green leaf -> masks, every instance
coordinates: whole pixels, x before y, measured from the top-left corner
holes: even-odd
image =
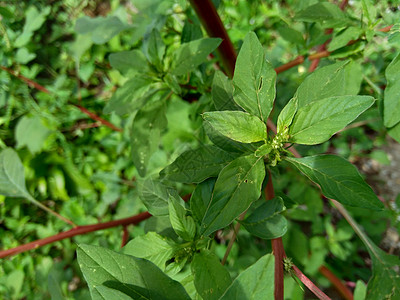
[[[398,142],[400,143],[400,122],[398,123],[393,127],[388,130],[388,134],[394,139]]]
[[[149,212],[151,214],[155,216],[163,216],[168,215],[168,209],[169,195],[174,193],[174,190],[168,188],[160,182],[152,179],[147,179],[147,180],[140,182],[138,186],[140,199],[142,200]]]
[[[363,31],[361,28],[357,27],[349,27],[334,36],[329,44],[328,49],[328,51],[333,51],[340,48],[345,46],[352,40],[357,40],[362,33]]]
[[[33,154],[40,152],[42,148],[45,141],[51,132],[43,123],[40,117],[36,116],[32,116],[24,115],[19,121],[15,129],[15,136],[17,143],[17,148],[21,148],[27,146],[30,152]]]
[[[131,255],[139,258],[143,258],[149,260],[162,270],[165,270],[165,266],[166,262],[174,256],[174,254],[178,248],[178,245],[172,240],[168,238],[162,236],[154,232],[149,232],[143,236],[139,236],[130,241],[122,250],[124,254]]]
[[[141,51],[136,49],[131,51],[124,51],[113,53],[109,55],[109,59],[111,67],[116,69],[122,73],[122,74],[126,74],[130,71],[134,71],[140,73],[145,73],[149,71],[148,65],[146,59],[144,55]],[[136,80],[140,78],[137,76]]]
[[[278,133],[282,133],[286,131],[292,123],[294,117],[297,111],[298,107],[298,98],[295,97],[290,100],[285,106],[280,113],[278,117],[277,126],[277,131]]]
[[[10,148],[6,148],[0,152],[0,194],[9,197],[18,197],[29,198],[31,197],[26,188],[24,172],[24,168],[17,154],[14,150]]]
[[[357,95],[360,87],[355,83],[360,82],[357,75],[356,77],[351,71],[351,64],[348,60],[330,65],[318,69],[306,78],[298,88],[294,97],[298,99],[298,107],[300,108],[314,101],[330,97],[346,95]]]
[[[168,180],[186,183],[197,183],[201,182],[207,178],[217,176],[223,167],[233,160],[237,155],[224,151],[212,145],[203,145],[199,148],[183,152],[173,163],[169,165],[160,172],[160,176]]]
[[[162,100],[155,103],[151,103],[142,108],[136,115],[131,128],[131,141],[132,157],[134,164],[137,169],[140,176],[144,177],[146,174],[146,170],[149,159],[158,148],[161,136],[161,131],[165,129],[167,125],[166,110],[165,104]]]
[[[190,22],[186,19],[182,30],[181,39],[181,44],[190,42],[194,40],[201,39],[203,36],[202,30],[200,25]]]
[[[296,167],[311,180],[319,185],[324,195],[329,198],[334,199],[344,204],[355,207],[369,208],[375,210],[383,210],[383,203],[378,199],[371,188],[364,181],[356,168],[346,160],[340,157],[332,155],[317,155],[303,158],[285,158]]]
[[[246,36],[238,56],[237,58],[233,80],[234,88],[234,99],[237,104],[249,113],[259,117],[265,123],[272,109],[275,96],[275,89],[276,73],[266,58],[264,50],[257,37],[254,32],[250,32]]]
[[[354,292],[354,300],[365,300],[366,296],[367,287],[362,280],[357,280],[356,285]]]
[[[221,264],[217,256],[208,250],[205,249],[200,252],[195,254],[191,265],[192,273],[194,276],[194,283],[197,291],[204,300],[212,300],[219,299],[220,297],[225,291],[232,281],[229,274],[228,270],[223,266]]]
[[[218,132],[232,140],[244,143],[251,143],[266,140],[267,138],[267,129],[265,124],[257,117],[245,112],[239,111],[215,111],[213,112],[207,112],[202,115],[205,122],[208,122],[211,127]]]
[[[400,122],[400,71],[399,73],[400,66],[400,54],[398,54],[389,65],[386,69],[385,74],[387,80],[387,84],[386,88],[384,92],[384,104],[383,113],[384,125],[387,127],[392,127]]]
[[[345,15],[340,8],[336,5],[332,3],[326,2],[321,2],[316,4],[309,6],[303,10],[296,14],[295,18],[297,21],[312,22],[318,22],[322,24],[326,27],[334,27],[342,25],[347,23],[347,19]]]
[[[76,21],[75,30],[77,32],[80,34],[86,34],[90,33],[93,43],[98,44],[103,44],[107,42],[122,31],[130,28],[130,26],[121,22],[121,20],[116,16],[110,16],[104,17],[100,16],[95,18],[91,18],[86,16],[80,18]]]
[[[212,90],[211,92],[214,105],[217,111],[221,111],[228,110],[232,111],[236,110],[240,110],[240,107],[234,102],[233,97],[234,88],[231,80],[226,76],[221,71],[217,70],[214,76],[212,86]]]
[[[371,26],[375,21],[376,23],[376,9],[373,2],[369,0],[363,0],[361,1],[362,5],[363,15],[367,18],[368,22],[368,25]]]
[[[265,144],[264,144],[257,149],[254,154],[255,154],[256,157],[262,157],[268,155],[273,149],[271,144],[267,143]]]
[[[207,60],[207,56],[218,47],[222,40],[218,38],[203,38],[183,44],[174,52],[172,65],[171,72],[174,75],[183,75],[192,71],[199,65]]]
[[[174,198],[176,197],[170,195],[169,200],[169,215],[172,226],[175,232],[183,239],[187,241],[193,241],[196,234],[196,225],[192,217],[186,215],[186,210],[184,207],[184,201],[180,197]]]
[[[79,245],[77,250],[78,262],[82,272],[88,284],[91,295],[93,300],[104,299],[101,294],[102,290],[97,290],[100,285],[119,290],[133,299],[169,299],[173,300],[184,299],[190,299],[186,292],[181,284],[171,279],[152,263],[146,260],[128,255],[118,253],[108,249],[97,246],[85,245]]]
[[[29,52],[25,47],[23,48],[19,48],[16,53],[15,58],[16,61],[22,64],[26,64],[32,60],[37,56],[35,55],[37,54]]]
[[[254,299],[274,299],[274,255],[268,254],[262,257],[255,263],[239,274],[239,275],[228,288],[219,300],[231,300]]]
[[[190,208],[194,218],[201,226],[201,221],[202,221],[207,210],[207,208],[212,198],[212,193],[216,182],[216,178],[211,178],[197,185],[191,196],[190,201]]]
[[[330,139],[331,136],[354,120],[374,103],[374,98],[369,96],[339,96],[337,97],[332,97],[313,102],[299,108],[289,129],[290,141],[294,143],[312,145],[322,143]]]
[[[302,33],[296,30],[285,25],[277,27],[277,30],[282,38],[294,44],[299,45],[304,45],[305,43],[305,41]]]
[[[274,198],[265,202],[253,211],[245,220],[241,221],[241,223],[247,231],[256,236],[265,239],[272,239],[277,238],[282,236],[286,233],[287,229],[287,222],[285,218],[280,214],[286,209],[283,200],[279,197]]]
[[[367,238],[367,243],[364,241],[372,260],[372,264],[373,274],[368,283],[366,300],[393,299],[400,299],[400,259],[396,256],[387,254],[379,248]]]
[[[253,153],[257,148],[263,144],[263,142],[249,143],[241,143],[233,140],[221,134],[220,132],[213,128],[209,122],[203,122],[203,126],[206,133],[210,140],[219,148],[229,152],[240,153]]]
[[[155,95],[157,91],[151,88],[156,86],[152,84],[152,80],[141,76],[137,76],[127,81],[122,87],[118,88],[104,108],[103,112],[107,114],[110,113],[115,112],[117,115],[122,116],[132,113],[139,109],[148,101],[151,96]]]
[[[96,291],[99,295],[101,298],[99,299],[104,299],[123,300],[130,300],[133,298],[126,294],[116,289],[102,285],[100,285],[96,287]]]
[[[228,225],[243,212],[249,207],[251,203],[257,200],[260,196],[262,183],[265,176],[265,169],[263,160],[253,155],[248,155],[237,158],[225,167],[220,173],[214,187],[212,198],[203,217],[201,229],[201,234],[206,236]]]
[[[145,35],[143,42],[143,52],[149,62],[156,67],[158,71],[162,71],[163,67],[162,63],[165,51],[165,45],[162,39],[159,31],[155,28],[149,34]]]

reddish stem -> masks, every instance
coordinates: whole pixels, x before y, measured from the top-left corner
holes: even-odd
[[[327,267],[323,266],[319,267],[319,272],[329,280],[335,287],[338,292],[347,300],[353,300],[353,295],[351,291],[343,284],[341,280],[332,273]]]
[[[76,104],[71,104],[81,110],[81,112],[85,113],[87,115],[92,119],[100,122],[104,125],[112,129],[112,130],[122,132],[122,129],[117,127],[109,122],[103,119],[94,113],[90,111],[84,107],[80,105]]]
[[[301,64],[304,62],[304,56],[298,56],[297,58],[287,63],[276,68],[275,69],[276,73],[278,74],[291,68]]]
[[[379,31],[382,32],[389,32],[393,26],[394,25],[390,25],[383,28],[377,30]]]
[[[36,89],[48,94],[50,94],[50,93],[46,88],[39,84],[29,79],[22,75],[18,74],[14,71],[6,67],[2,66],[0,66],[0,68],[12,75],[19,79],[23,81],[29,86]]]
[[[316,296],[320,299],[323,300],[331,300],[331,298],[329,297],[324,293],[309,279],[302,273],[300,269],[294,265],[293,264],[292,268],[295,274],[306,287]]]
[[[236,52],[231,41],[223,24],[211,0],[190,0],[191,6],[193,7],[201,22],[210,37],[217,37],[222,39],[222,42],[218,48],[219,53],[225,70],[228,76],[231,78],[233,77],[236,59]]]
[[[123,226],[123,234],[121,244],[121,248],[125,246],[129,238],[129,232],[127,228],[127,225]]]
[[[0,251],[0,258],[2,258],[15,255],[22,252],[38,248],[45,245],[49,244],[68,238],[100,230],[114,227],[119,226],[126,226],[132,224],[137,224],[147,219],[152,216],[148,212],[144,212],[139,214],[126,218],[118,220],[90,225],[79,226],[64,232],[42,239],[19,246],[11,249]]]

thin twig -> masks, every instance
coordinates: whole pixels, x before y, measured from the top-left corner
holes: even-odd
[[[122,132],[122,129],[117,127],[106,120],[100,117],[96,114],[90,111],[84,107],[80,105],[76,104],[71,104],[76,107],[91,118],[92,119],[100,122],[104,125],[110,128],[115,131]]]
[[[221,262],[221,263],[223,266],[226,262],[230,252],[236,239],[236,238],[241,226],[241,223],[239,222],[238,221],[235,225],[232,236],[229,242],[223,258]],[[239,221],[243,220],[247,212],[247,210],[241,214],[238,219]]]
[[[0,66],[0,68],[17,78],[23,81],[29,86],[45,93],[50,94],[50,93],[46,88],[30,79],[29,79],[24,76],[20,74],[18,74],[14,71],[6,67],[2,66]]]
[[[100,230],[114,227],[119,226],[124,226],[132,224],[137,224],[147,219],[152,216],[148,212],[144,212],[139,214],[126,218],[118,220],[90,225],[79,226],[67,231],[42,239],[37,240],[17,247],[6,250],[0,251],[0,258],[2,258],[15,255],[19,253],[38,248],[51,243],[76,236],[81,235]]]
[[[316,296],[321,300],[331,300],[331,298],[329,297],[324,293],[309,279],[303,274],[299,268],[294,265],[293,264],[292,268],[295,274],[306,287]]]
[[[353,300],[353,295],[351,291],[345,286],[339,278],[330,271],[327,267],[323,266],[319,267],[319,272],[329,280],[335,287],[338,292],[347,300]]]

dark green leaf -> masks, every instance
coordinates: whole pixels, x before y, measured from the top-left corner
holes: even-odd
[[[26,188],[24,172],[24,168],[17,154],[14,150],[10,148],[6,148],[0,152],[0,194],[9,197],[20,197],[29,198],[31,197]]]
[[[282,110],[279,115],[278,117],[277,126],[277,131],[278,133],[282,133],[286,131],[292,123],[294,117],[297,111],[298,107],[298,99],[295,97],[290,100]]]
[[[228,270],[223,266],[221,264],[217,256],[209,251],[207,250],[203,250],[200,252],[195,254],[191,265],[192,273],[194,276],[194,283],[197,291],[204,300],[212,300],[219,299],[220,297],[225,291],[232,281],[229,274]]]
[[[294,165],[311,180],[319,185],[324,195],[329,198],[334,199],[342,203],[350,206],[367,208],[375,210],[379,210],[383,209],[383,204],[377,197],[369,186],[364,181],[356,168],[346,160],[340,157],[332,155],[318,155],[302,158],[287,158],[285,159]]]
[[[190,208],[192,213],[195,220],[200,224],[203,219],[206,212],[209,204],[212,198],[212,194],[216,180],[216,178],[211,178],[197,185],[191,196],[190,201]]]
[[[219,300],[229,300],[258,299],[274,299],[274,255],[268,254],[259,259],[258,261],[239,274],[239,275],[228,288]]]
[[[299,87],[296,92],[295,96],[298,100],[298,107],[300,108],[311,102],[330,97],[346,95],[356,95],[359,90],[359,86],[353,82],[360,82],[358,78],[359,76],[351,76],[352,73],[347,70],[351,65],[349,61],[343,61],[345,62],[340,62],[318,69],[306,78]]]
[[[96,287],[96,291],[99,295],[101,298],[99,299],[104,299],[123,300],[130,300],[133,298],[122,292],[117,289],[111,288],[113,287],[108,287],[104,285],[100,285]]]
[[[93,300],[99,299],[104,300],[98,287],[103,285],[120,291],[127,295],[133,299],[169,299],[173,300],[182,299],[190,299],[186,292],[181,284],[171,279],[152,263],[146,260],[128,255],[118,253],[108,249],[97,246],[85,245],[79,245],[77,252],[79,266],[88,284],[91,295]]]
[[[299,45],[304,45],[305,43],[305,41],[302,33],[294,29],[287,26],[279,26],[277,29],[281,37],[286,40],[292,43]]]
[[[146,61],[146,58],[141,51],[137,50],[130,51],[123,51],[110,54],[109,57],[110,65],[114,68],[121,72],[122,74],[126,74],[130,72],[130,71],[134,71],[140,73],[145,73],[149,71],[148,65]],[[136,80],[139,78],[137,76]]]
[[[156,87],[150,79],[141,76],[137,76],[127,81],[122,87],[118,88],[109,101],[106,105],[103,111],[107,114],[114,112],[119,115],[122,116],[132,113],[139,109],[148,101],[151,96],[155,95],[157,91],[150,88]]]
[[[139,182],[139,186],[138,184],[140,198],[143,202],[149,211],[149,213],[155,216],[161,216],[168,215],[168,203],[169,195],[174,191],[168,188],[160,182],[152,179],[149,179],[142,182]]]
[[[216,71],[213,79],[212,88],[211,92],[213,101],[215,108],[219,111],[228,110],[232,111],[236,110],[240,110],[240,107],[234,102],[233,97],[234,88],[231,80],[220,71]]]
[[[176,250],[177,250],[178,246],[174,241],[168,238],[162,236],[154,232],[149,232],[142,236],[138,236],[132,240],[122,249],[124,254],[131,255],[139,258],[143,258],[148,260],[152,262],[161,269],[164,270],[166,261],[167,261],[173,257]]]
[[[319,22],[327,27],[331,26],[332,27],[339,26],[345,24],[347,20],[345,15],[339,7],[335,4],[327,2],[322,2],[312,5],[301,11],[295,16],[296,20],[300,21],[309,22]]]
[[[197,24],[194,24],[190,22],[187,20],[186,19],[182,30],[181,40],[181,44],[186,43],[196,40],[201,39],[203,36],[201,28],[201,26]]]
[[[157,70],[162,71],[163,67],[162,63],[165,51],[165,45],[162,39],[159,31],[155,28],[149,34],[144,37],[143,44],[143,50],[144,54],[149,62],[157,68]]]
[[[137,169],[140,176],[145,176],[148,162],[153,153],[157,150],[160,142],[161,131],[165,129],[167,124],[166,111],[165,103],[162,101],[157,101],[159,102],[149,104],[142,108],[137,114],[132,124],[131,133],[131,141],[132,157],[134,164]]]
[[[82,34],[86,34],[90,33],[92,39],[95,44],[103,44],[107,42],[120,32],[131,27],[126,24],[122,23],[120,19],[116,16],[112,16],[91,18],[86,16],[79,18],[76,22],[75,29],[78,33]]]
[[[387,85],[384,94],[384,108],[383,113],[384,125],[387,127],[392,127],[400,122],[400,71],[400,54],[398,54],[389,65],[386,69],[385,74],[387,81]]]
[[[290,141],[294,143],[312,145],[322,143],[330,139],[331,136],[354,120],[374,103],[374,98],[370,96],[339,96],[324,99],[310,103],[298,109],[298,110],[289,129]]]
[[[204,121],[208,123],[216,131],[232,140],[244,143],[251,143],[266,140],[267,138],[267,132],[266,125],[257,117],[241,111],[215,111],[213,112],[207,112],[203,114]]]
[[[211,145],[202,145],[200,148],[183,152],[175,161],[160,172],[160,176],[168,180],[176,181],[186,183],[197,183],[201,182],[207,178],[217,176],[223,167],[230,162],[237,156]]]
[[[282,236],[286,233],[287,229],[287,222],[285,218],[280,214],[286,209],[283,200],[279,196],[265,202],[257,208],[243,221],[241,223],[247,231],[256,236],[265,239],[272,239],[277,238]]]
[[[263,160],[253,155],[239,157],[229,164],[221,171],[215,184],[212,198],[208,206],[202,221],[201,233],[206,236],[228,225],[251,205],[250,204],[259,198],[261,193],[261,187],[265,174],[265,169]]]
[[[266,58],[264,50],[257,37],[254,32],[251,32],[246,35],[241,49],[237,58],[233,80],[233,83],[235,87],[234,94],[234,99],[236,103],[246,111],[258,117],[265,123],[272,109],[275,96],[275,89],[276,73]]]
[[[207,56],[218,47],[222,40],[218,38],[204,38],[197,40],[193,41],[183,44],[174,52],[173,57],[172,69],[171,73],[174,75],[182,75],[188,73],[192,71],[199,65],[207,60]]]
[[[169,200],[169,213],[170,221],[174,230],[177,234],[179,236],[183,239],[187,241],[193,241],[196,234],[196,225],[192,217],[187,215],[186,210],[184,206],[184,201],[180,197],[174,198],[176,197],[170,195]]]

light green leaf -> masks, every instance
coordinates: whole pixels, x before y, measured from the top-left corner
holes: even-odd
[[[149,34],[145,35],[143,42],[143,52],[149,62],[157,68],[157,70],[162,71],[163,67],[162,63],[165,51],[165,45],[162,39],[159,31],[155,28]]]
[[[122,87],[118,88],[104,108],[103,112],[107,114],[110,113],[115,112],[117,115],[122,116],[132,113],[141,108],[151,97],[155,95],[157,91],[151,88],[156,88],[156,85],[152,84],[151,80],[142,76],[137,76],[127,81]]]
[[[174,193],[174,190],[169,188],[164,185],[159,181],[150,179],[146,180],[142,182],[139,182],[138,186],[139,190],[139,196],[145,205],[149,212],[151,214],[155,216],[163,216],[168,215],[168,211],[169,195]]]
[[[212,198],[212,194],[216,180],[216,178],[210,178],[197,185],[191,196],[190,201],[190,208],[194,218],[201,226],[201,221],[202,221],[207,210],[207,208]]]
[[[357,40],[362,33],[364,31],[360,28],[358,27],[349,27],[334,36],[329,44],[328,49],[328,51],[333,51],[340,48],[345,46],[352,40]]]
[[[168,299],[175,300],[182,299],[186,300],[190,299],[186,292],[181,284],[171,279],[152,263],[146,260],[128,255],[118,253],[108,249],[97,246],[85,245],[79,245],[77,252],[79,266],[88,284],[92,299],[95,300],[99,299],[103,300],[101,293],[98,289],[99,286],[104,286],[118,290],[125,294],[133,299]]]
[[[255,156],[258,157],[262,157],[268,155],[273,149],[271,145],[272,144],[266,143],[259,147],[255,152]]]
[[[173,59],[171,71],[172,75],[182,75],[188,73],[192,71],[199,65],[207,60],[207,56],[218,47],[222,40],[218,38],[203,38],[197,40],[182,44],[173,54]]]
[[[268,254],[262,257],[255,263],[242,272],[238,276],[219,299],[223,300],[264,299],[274,299],[274,255]]]
[[[237,155],[224,151],[212,145],[203,145],[199,148],[183,152],[175,161],[160,172],[160,176],[168,180],[186,183],[197,183],[201,182],[207,178],[217,176],[223,167],[233,160]]]
[[[340,96],[336,97],[331,97],[310,103],[298,109],[298,110],[289,129],[290,141],[294,143],[312,145],[322,143],[330,139],[331,136],[354,120],[374,103],[374,98],[369,96]]]
[[[210,140],[219,148],[229,152],[238,153],[253,153],[257,148],[263,144],[263,142],[249,143],[241,143],[233,140],[221,134],[220,132],[213,128],[209,122],[203,122],[203,126],[206,133]]]
[[[0,152],[0,194],[9,197],[19,197],[30,198],[30,195],[26,189],[24,172],[24,168],[17,154],[14,150],[10,148],[6,148]]]
[[[211,92],[214,105],[217,111],[222,111],[227,110],[231,111],[238,110],[242,109],[234,102],[233,97],[234,88],[231,80],[226,76],[221,71],[217,70],[214,76],[212,86],[212,90]]]
[[[398,142],[400,143],[400,122],[398,123],[393,127],[388,130],[388,134],[394,139]]]
[[[143,236],[139,236],[128,242],[128,245],[124,246],[122,250],[124,254],[131,255],[139,258],[143,258],[148,260],[152,262],[158,267],[162,270],[165,270],[165,266],[166,262],[173,257],[178,245],[172,240],[168,238],[162,236],[154,232],[149,232]]]
[[[277,238],[282,236],[286,233],[287,229],[287,220],[280,214],[286,209],[283,200],[279,196],[265,202],[253,211],[245,220],[241,221],[241,223],[247,231],[256,236],[265,239],[272,239]]]
[[[15,136],[17,143],[17,148],[21,148],[27,146],[30,152],[33,154],[40,152],[42,148],[45,141],[51,132],[43,123],[39,116],[32,116],[24,115],[19,121],[15,129]]]
[[[202,221],[201,234],[206,236],[228,225],[243,212],[249,207],[251,203],[257,200],[260,196],[262,183],[265,176],[265,169],[263,160],[253,155],[248,155],[237,158],[225,167],[220,173],[216,182],[211,200],[207,208]]]
[[[354,292],[354,300],[365,300],[366,297],[367,287],[362,280],[357,280],[356,285]]]
[[[132,298],[124,293],[116,289],[102,285],[98,285],[100,286],[96,286],[96,290],[101,297],[101,299],[105,299],[122,300],[131,300]]]
[[[312,22],[318,22],[327,27],[334,27],[342,25],[342,26],[347,23],[347,19],[345,15],[340,8],[336,5],[332,3],[326,2],[321,2],[316,4],[309,6],[303,10],[296,14],[295,18],[297,21]]]
[[[98,44],[103,44],[107,42],[120,32],[129,28],[130,26],[121,22],[121,20],[116,16],[110,16],[104,17],[100,16],[95,18],[91,18],[86,16],[79,18],[76,22],[75,29],[78,33],[82,34],[86,34],[90,33],[93,43]]]
[[[208,122],[211,127],[221,134],[227,137],[232,140],[244,143],[251,143],[266,140],[267,138],[267,129],[265,124],[257,117],[245,112],[239,111],[216,111],[212,112],[207,112],[202,115],[205,122]]]
[[[370,26],[375,22],[376,22],[376,7],[375,7],[373,2],[369,0],[362,0],[361,3],[362,3],[363,15],[367,18],[368,22],[369,27]]]
[[[400,68],[400,54],[398,54],[389,65],[386,69],[385,74],[387,81],[387,85],[384,94],[384,106],[383,113],[384,125],[387,127],[392,127],[400,122]]]
[[[225,291],[232,281],[229,274],[228,270],[223,266],[221,264],[217,256],[209,251],[205,249],[200,252],[195,254],[191,265],[192,273],[194,276],[194,283],[197,291],[204,300],[212,300],[219,299],[220,297]]]
[[[298,99],[298,107],[300,108],[311,102],[330,97],[346,95],[354,95],[358,94],[359,88],[360,78],[362,76],[356,76],[348,70],[349,67],[351,72],[351,65],[350,61],[343,61],[317,69],[317,70],[307,77],[298,88],[294,97]]]
[[[277,31],[278,31],[280,36],[291,43],[298,45],[303,45],[305,44],[305,40],[302,33],[292,28],[285,25],[277,27]]]
[[[130,51],[123,51],[110,54],[109,57],[110,65],[114,68],[121,72],[122,74],[126,74],[130,72],[130,71],[134,71],[140,73],[145,73],[149,71],[149,70],[145,55],[139,50],[135,49]],[[138,76],[136,79],[140,78]]]
[[[176,197],[170,195],[169,200],[169,213],[170,221],[174,230],[177,234],[179,236],[183,239],[187,241],[193,241],[196,234],[196,225],[192,217],[187,215],[186,210],[184,207],[184,201],[180,197],[174,198]]]
[[[324,195],[329,198],[334,199],[344,204],[355,207],[369,208],[375,210],[383,210],[383,203],[378,199],[371,188],[364,181],[356,168],[346,160],[340,157],[332,155],[317,155],[301,158],[285,158],[296,167],[311,180],[319,185]]]
[[[131,151],[134,164],[140,176],[145,177],[147,165],[150,158],[158,148],[162,131],[166,128],[167,123],[165,102],[159,100],[158,102],[149,104],[142,108],[136,115],[131,128]]]
[[[233,80],[234,88],[234,99],[236,103],[246,111],[258,117],[265,123],[272,109],[275,96],[275,89],[276,73],[266,58],[264,50],[257,37],[254,32],[250,32],[246,36],[238,56],[237,58]]]
[[[278,134],[283,133],[288,130],[289,126],[291,125],[298,108],[298,99],[295,97],[290,100],[285,106],[280,113],[278,117],[277,126],[277,130]]]
[[[16,61],[22,64],[26,64],[30,61],[34,59],[36,56],[36,54],[34,53],[30,53],[24,46],[23,48],[19,48],[16,53],[15,58]]]

